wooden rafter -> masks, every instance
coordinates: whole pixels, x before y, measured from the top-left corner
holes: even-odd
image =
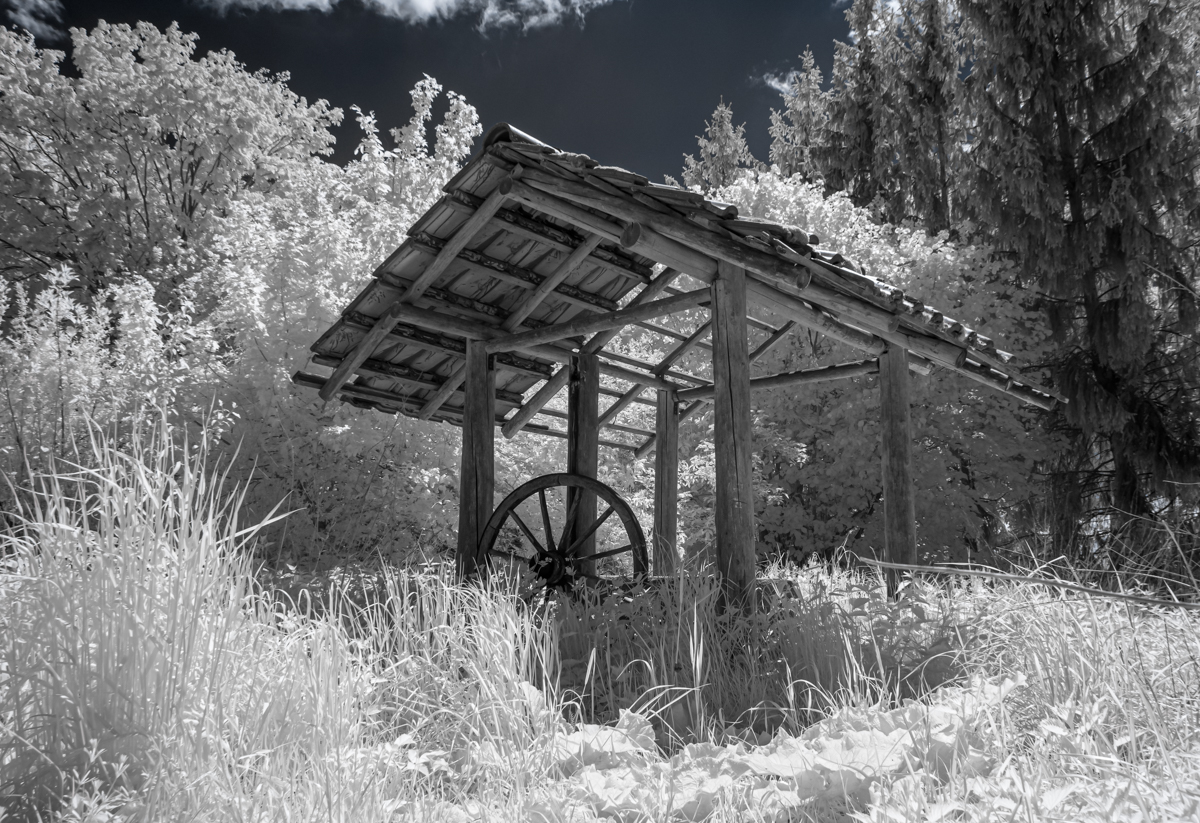
[[[399,313],[395,309],[418,299],[437,279],[503,204],[506,196],[497,188],[460,227],[418,278],[392,307],[385,311],[358,344],[335,369],[318,393],[323,400],[331,399],[362,363],[372,355],[376,348],[400,320]]]
[[[569,372],[560,368],[525,404],[522,408],[517,410],[503,427],[502,433],[507,439],[516,435],[532,418],[543,407],[566,386]],[[680,274],[679,270],[668,268],[657,276],[654,280],[633,298],[629,305],[632,306],[651,301],[660,295]],[[616,331],[608,330],[594,336],[584,344],[583,351],[591,353],[598,352],[616,336]]]
[[[636,306],[606,313],[590,315],[555,325],[495,338],[487,342],[486,346],[489,351],[496,352],[524,348],[530,345],[552,342],[562,339],[618,329],[637,321],[675,313],[701,305],[710,299],[709,290],[705,288],[680,295],[640,304]]]
[[[545,278],[505,320],[501,327],[504,332],[516,332],[540,303],[583,263],[591,254],[602,240],[598,235],[590,235],[582,244],[573,250],[554,272]],[[421,419],[429,419],[457,388],[465,377],[465,366],[459,366],[452,374],[443,388],[434,394],[421,409],[418,415]]]

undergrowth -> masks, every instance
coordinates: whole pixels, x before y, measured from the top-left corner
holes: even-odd
[[[187,444],[159,425],[122,453],[96,435],[92,466],[41,477],[4,542],[0,603],[0,820],[577,820],[596,819],[830,820],[1195,819],[1200,795],[1200,636],[1196,612],[1063,594],[1036,584],[911,581],[893,601],[870,574],[775,567],[760,580],[761,608],[753,619],[718,612],[714,577],[704,568],[681,569],[674,578],[618,593],[587,592],[535,608],[492,584],[458,584],[445,567],[386,571],[371,588],[336,579],[322,588],[270,580],[248,564],[254,529],[238,530],[237,498],[205,464],[203,442]]]

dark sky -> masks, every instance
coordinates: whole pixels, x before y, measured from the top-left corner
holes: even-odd
[[[358,0],[334,0],[331,12],[272,10],[218,12],[193,0],[63,0],[62,26],[92,27],[98,19],[129,24],[143,19],[163,27],[173,21],[200,35],[199,51],[230,48],[248,68],[291,72],[291,89],[310,99],[323,98],[344,109],[355,103],[377,113],[383,130],[406,123],[411,113],[407,91],[427,73],[477,107],[484,129],[504,120],[559,148],[574,151],[660,179],[664,173],[679,176],[684,151],[696,151],[695,137],[721,98],[733,104],[735,122],[746,122],[750,147],[757,158],[767,160],[769,110],[782,104],[778,93],[763,81],[764,74],[780,75],[799,65],[798,56],[809,44],[827,78],[832,62],[833,40],[848,38],[843,6],[833,0],[618,0],[591,10],[582,24],[575,18],[527,32],[517,28],[478,30],[479,14],[468,12],[446,21],[418,25],[387,16]],[[357,141],[357,128],[349,116],[338,134],[337,160],[347,160]]]

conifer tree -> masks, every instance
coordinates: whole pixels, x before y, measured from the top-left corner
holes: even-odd
[[[813,182],[821,176],[814,159],[824,142],[827,118],[826,103],[827,96],[821,89],[822,75],[810,48],[806,48],[802,56],[802,68],[790,77],[788,92],[784,96],[784,111],[771,110],[769,132],[771,136],[770,161],[777,166],[784,178],[798,174],[806,181]]]
[[[957,107],[963,86],[959,74],[962,63],[962,50],[954,13],[947,0],[901,0],[897,13],[892,19],[894,62],[889,65],[896,80],[896,104],[893,110],[898,191],[897,197],[906,214],[916,218],[931,232],[936,233],[950,227],[952,175],[960,126],[957,120]]]
[[[836,191],[847,191],[856,205],[868,206],[886,184],[887,172],[877,161],[881,150],[881,115],[883,107],[880,92],[881,68],[877,46],[879,11],[876,0],[856,0],[846,14],[854,44],[836,42],[830,94],[828,143],[819,154],[827,188]]]
[[[698,186],[706,192],[734,183],[741,169],[757,167],[758,163],[751,154],[745,139],[745,123],[734,128],[732,120],[732,106],[724,103],[723,98],[706,125],[705,136],[697,136],[700,159],[690,154],[686,155],[683,176],[685,186]]]
[[[1075,531],[1079,514],[1094,503],[1109,504],[1119,531],[1139,551],[1149,544],[1138,525],[1163,514],[1200,472],[1197,382],[1189,376],[1196,356],[1195,270],[1183,256],[1197,199],[1194,115],[1183,96],[1196,83],[1196,59],[1187,46],[1187,23],[1176,0],[1063,0],[1035,5],[1022,0],[963,0],[962,7],[974,41],[969,91],[973,122],[966,187],[974,216],[989,228],[994,242],[1023,260],[1026,275],[1037,280],[1057,341],[1055,379],[1071,400],[1055,417],[1066,438],[1053,477],[1057,551],[1082,550]]]

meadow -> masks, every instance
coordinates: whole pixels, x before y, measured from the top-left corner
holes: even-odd
[[[239,490],[224,483],[201,438],[188,443],[161,424],[119,447],[95,433],[86,469],[64,466],[43,478],[5,534],[0,578],[0,818],[6,821],[547,821],[1070,821],[1193,820],[1200,816],[1200,616],[1191,608],[1082,595],[1035,583],[913,580],[891,601],[873,573],[775,567],[763,571],[761,612],[754,619],[717,613],[714,580],[704,568],[682,568],[672,581],[627,593],[588,593],[530,606],[499,583],[459,583],[442,564],[307,581],[254,567],[255,527],[239,522]]]

